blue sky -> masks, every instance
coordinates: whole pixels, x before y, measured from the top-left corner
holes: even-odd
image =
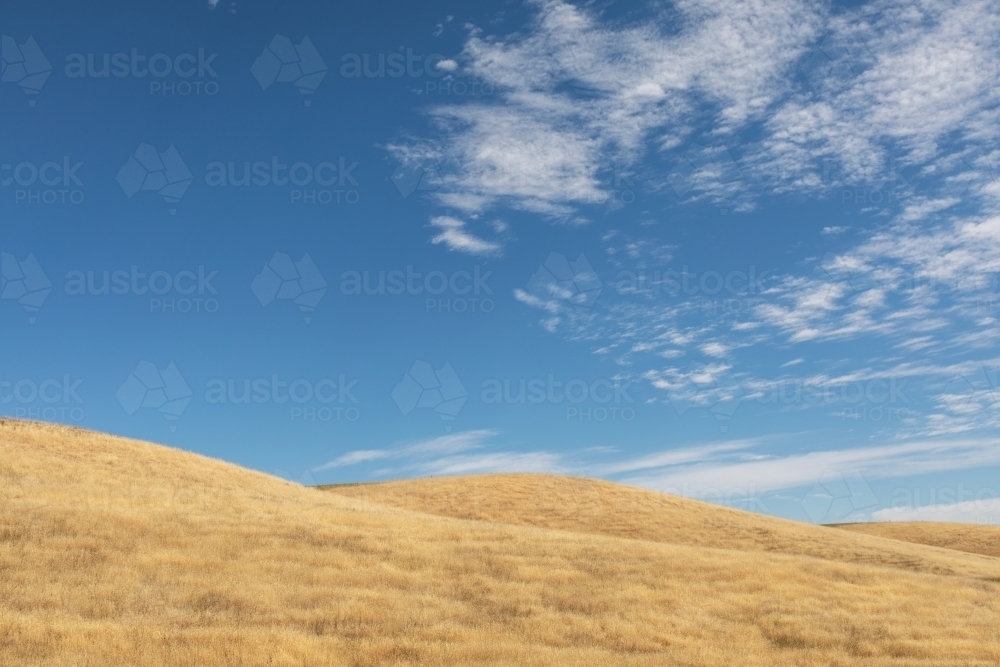
[[[806,521],[927,518],[1000,522],[997,281],[1000,264],[1000,12],[991,2],[818,3],[778,0],[651,3],[251,3],[218,1],[39,7],[16,1],[1,9],[4,71],[0,94],[0,248],[3,258],[0,412],[53,420],[174,445],[311,484],[495,471],[535,471],[596,476]]]

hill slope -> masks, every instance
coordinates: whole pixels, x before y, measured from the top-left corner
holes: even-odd
[[[1000,558],[1000,527],[965,524],[933,522],[884,522],[878,523],[843,524],[835,527],[848,531],[889,538],[912,543],[928,545]]]
[[[487,665],[995,665],[1000,659],[998,604],[1000,560],[828,529],[810,528],[801,540],[819,540],[818,550],[850,554],[860,543],[870,563],[740,547],[740,539],[704,531],[699,545],[615,536],[594,523],[588,532],[439,516],[312,489],[181,451],[67,428],[2,421],[0,429],[0,665],[172,666]],[[627,521],[630,506],[615,514],[611,494],[608,523]],[[715,519],[721,528],[732,524],[725,511]],[[749,532],[758,517],[741,517]],[[709,505],[694,523],[712,518]]]
[[[773,552],[844,562],[875,564],[924,572],[982,574],[985,558],[954,560],[955,554],[902,543],[876,531],[850,539],[830,528],[794,522],[599,480],[535,474],[432,478],[369,484],[320,487],[326,491],[385,505],[442,516],[511,525],[532,526],[670,544],[747,551]],[[992,573],[999,563],[990,562],[986,570]]]

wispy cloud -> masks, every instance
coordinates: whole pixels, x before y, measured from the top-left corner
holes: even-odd
[[[872,447],[810,452],[788,456],[774,456],[760,460],[743,460],[722,450],[713,460],[689,465],[671,465],[659,470],[626,477],[624,482],[666,492],[696,495],[721,491],[725,493],[736,489],[766,491],[797,488],[813,484],[831,470],[843,476],[859,473],[869,480],[911,476],[934,472],[1000,465],[1000,452],[992,440],[952,440],[948,441],[921,441]]]
[[[758,444],[759,440],[739,440],[675,449],[651,454],[620,462],[597,467],[602,475],[616,475],[644,470],[665,468],[669,467],[696,464],[732,456],[736,453],[744,451]]]
[[[375,476],[397,475],[406,476],[450,475],[498,472],[532,472],[565,473],[569,471],[564,454],[541,451],[487,451],[488,442],[499,434],[496,430],[481,429],[460,432],[385,449],[352,451],[314,469],[313,472],[336,469],[368,463],[385,462],[391,465],[375,471]]]
[[[437,458],[417,465],[417,472],[422,475],[456,475],[486,473],[510,473],[519,472],[560,474],[568,472],[563,460],[563,454],[548,452],[495,452],[490,453],[449,456]]]
[[[530,29],[510,36],[487,36],[474,27],[456,68],[497,92],[489,102],[437,105],[430,112],[442,136],[437,139],[396,143],[391,149],[403,161],[432,163],[447,174],[433,195],[441,205],[471,213],[503,205],[565,221],[580,217],[579,209],[609,201],[606,191],[614,187],[619,165],[631,165],[646,155],[649,145],[669,150],[694,132],[694,116],[707,100],[712,106],[712,115],[722,132],[728,132],[761,115],[785,89],[784,76],[820,28],[821,15],[810,2],[756,0],[752,2],[688,0],[678,3],[679,21],[662,21],[660,17],[629,26],[603,24],[597,12],[557,0],[531,2],[536,14]]]
[[[485,429],[460,432],[398,446],[393,448],[374,450],[357,450],[348,452],[329,462],[313,469],[314,472],[338,468],[376,461],[410,459],[421,459],[458,453],[480,448],[488,440],[497,435],[496,431]]]

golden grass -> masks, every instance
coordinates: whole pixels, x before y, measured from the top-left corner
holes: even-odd
[[[979,525],[935,522],[884,522],[878,523],[842,524],[835,527],[854,532],[879,536],[912,543],[929,545],[1000,558],[1000,527]]]
[[[829,533],[829,528],[803,524],[599,480],[534,474],[431,478],[371,484],[319,487],[334,493],[385,505],[442,516],[504,524],[540,527],[655,542],[746,551],[776,552],[844,562],[874,563],[924,572],[981,574],[982,562],[956,564],[951,555],[889,540],[869,539],[845,539]]]
[[[519,665],[717,665],[721,666],[990,665],[1000,664],[999,559],[761,517],[597,482],[518,476],[398,483],[395,498],[407,497],[406,483],[439,504],[416,511],[373,497],[392,485],[310,489],[203,457],[144,443],[59,427],[7,421],[0,423],[0,665],[67,667],[144,666]],[[499,512],[503,517],[448,517],[447,507],[464,504],[468,511]],[[538,519],[532,519],[524,494],[533,488]],[[436,483],[450,495],[426,491]]]

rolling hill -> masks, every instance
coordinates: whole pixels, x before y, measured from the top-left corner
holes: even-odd
[[[918,544],[928,545],[1000,558],[1000,527],[983,525],[933,522],[883,522],[875,523],[842,524],[835,527],[862,534],[873,535]]]
[[[105,666],[553,665],[838,665],[996,665],[1000,660],[1000,558],[844,530],[804,525],[591,480],[523,475],[438,479],[322,489],[309,488],[183,451],[65,427],[3,420],[0,434],[0,665]]]

